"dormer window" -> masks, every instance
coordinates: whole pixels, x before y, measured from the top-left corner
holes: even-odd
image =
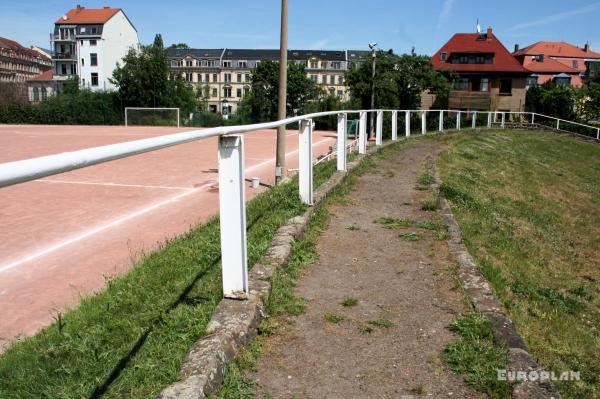
[[[447,58],[447,52],[442,52],[440,55],[440,61],[445,62]]]

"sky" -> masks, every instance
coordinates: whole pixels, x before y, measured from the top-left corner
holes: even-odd
[[[382,50],[392,49],[397,53],[410,52],[413,46],[418,54],[433,54],[456,32],[475,32],[478,18],[483,31],[489,26],[511,52],[516,44],[524,47],[537,41],[565,41],[582,46],[588,41],[595,50],[600,51],[600,1],[580,0],[507,0],[501,1],[483,0],[289,0],[289,48],[302,49],[367,49],[368,42],[377,42]],[[280,0],[100,0],[78,1],[50,0],[0,0],[0,36],[15,40],[26,46],[34,45],[49,48],[49,35],[56,20],[78,3],[89,8],[107,6],[122,8],[136,28],[141,42],[151,43],[156,33],[161,33],[166,45],[183,42],[194,48],[279,48]]]

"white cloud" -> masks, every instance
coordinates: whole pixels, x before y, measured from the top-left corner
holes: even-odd
[[[444,2],[442,6],[442,9],[438,17],[438,22],[437,26],[439,30],[444,24],[450,16],[452,13],[455,1],[456,0],[444,0]]]
[[[600,9],[600,1],[592,4],[569,11],[567,11],[555,14],[539,19],[515,25],[507,30],[509,31],[515,31],[548,24],[566,19]]]

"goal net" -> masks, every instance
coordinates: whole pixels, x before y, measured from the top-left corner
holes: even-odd
[[[125,107],[125,126],[175,126],[180,127],[180,108],[163,108],[141,107]]]

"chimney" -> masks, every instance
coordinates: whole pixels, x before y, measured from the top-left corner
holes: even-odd
[[[487,30],[486,35],[488,40],[491,40],[493,31],[492,28],[493,27],[488,27]]]
[[[514,47],[514,52],[520,51],[519,50],[519,44],[515,44]]]
[[[84,7],[80,7],[82,6],[78,4],[76,8],[76,12],[79,13],[83,8]]]
[[[585,46],[584,44],[584,50],[585,52],[589,52],[590,51],[590,47],[589,42],[586,42]]]

